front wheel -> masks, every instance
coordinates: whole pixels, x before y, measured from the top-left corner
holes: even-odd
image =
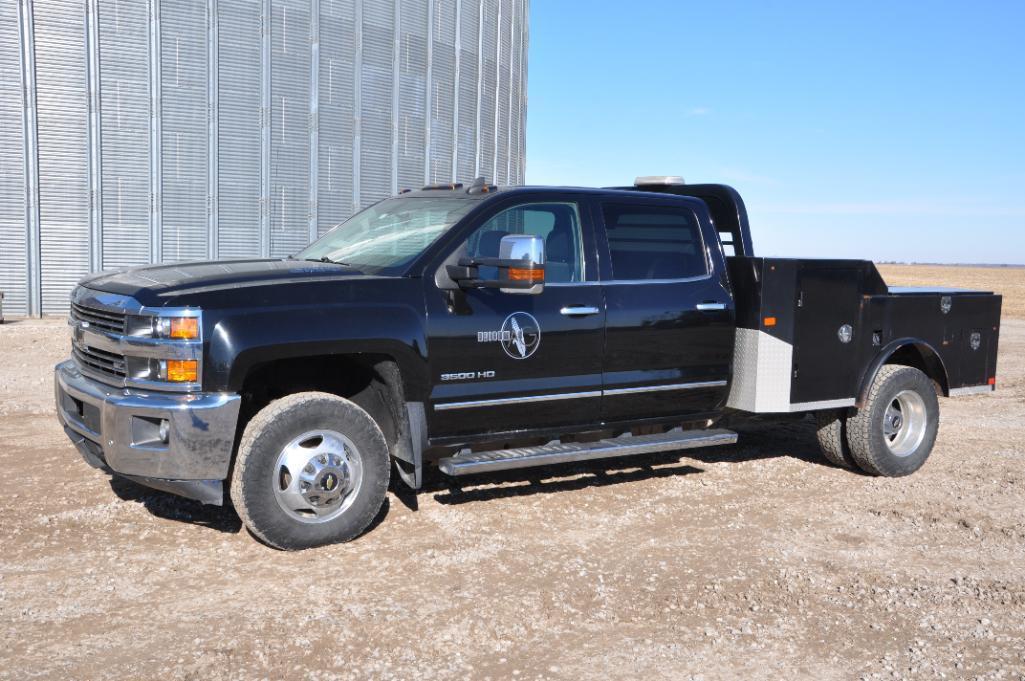
[[[287,551],[352,540],[366,529],[379,511],[385,498],[390,472],[388,447],[380,428],[368,413],[351,401],[326,393],[309,392],[290,395],[275,401],[259,412],[247,425],[242,438],[231,481],[231,499],[241,519],[252,534],[270,546]]]
[[[847,419],[847,439],[851,455],[860,468],[869,474],[890,477],[909,475],[919,469],[926,461],[934,445],[938,430],[939,408],[936,392],[932,382],[925,374],[916,368],[898,365],[886,365],[880,369],[873,382],[865,405]]]

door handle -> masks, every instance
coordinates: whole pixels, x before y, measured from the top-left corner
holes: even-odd
[[[598,314],[600,312],[599,308],[591,306],[578,306],[565,306],[560,309],[560,313],[565,316],[586,316]]]
[[[696,305],[697,310],[702,311],[725,310],[726,308],[726,303],[710,302],[704,302]]]

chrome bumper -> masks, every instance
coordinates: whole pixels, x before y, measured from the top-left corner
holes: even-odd
[[[88,463],[139,481],[150,486],[196,498],[188,489],[225,479],[228,474],[241,398],[236,394],[202,393],[176,394],[111,387],[84,377],[73,361],[65,361],[55,367],[56,408],[59,420]],[[153,428],[162,420],[167,420],[170,428],[167,444],[152,436]],[[202,501],[213,504],[208,493]]]

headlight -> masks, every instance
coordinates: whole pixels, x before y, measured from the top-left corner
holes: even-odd
[[[177,340],[197,340],[200,336],[200,329],[199,318],[194,316],[188,317],[159,317],[154,319],[154,325],[153,329],[155,337]]]
[[[170,318],[170,338],[174,339],[193,340],[199,338],[199,326],[197,317]]]

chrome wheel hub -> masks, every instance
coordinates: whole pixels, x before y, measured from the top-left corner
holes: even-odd
[[[928,420],[925,402],[919,394],[913,391],[905,390],[896,395],[884,412],[882,427],[884,440],[892,454],[901,457],[908,456],[918,449],[925,436]]]
[[[279,506],[291,517],[302,522],[313,523],[326,522],[343,513],[353,502],[362,483],[362,461],[359,451],[349,439],[339,432],[327,430],[317,430],[304,433],[293,440],[280,451],[273,473],[272,487]]]

